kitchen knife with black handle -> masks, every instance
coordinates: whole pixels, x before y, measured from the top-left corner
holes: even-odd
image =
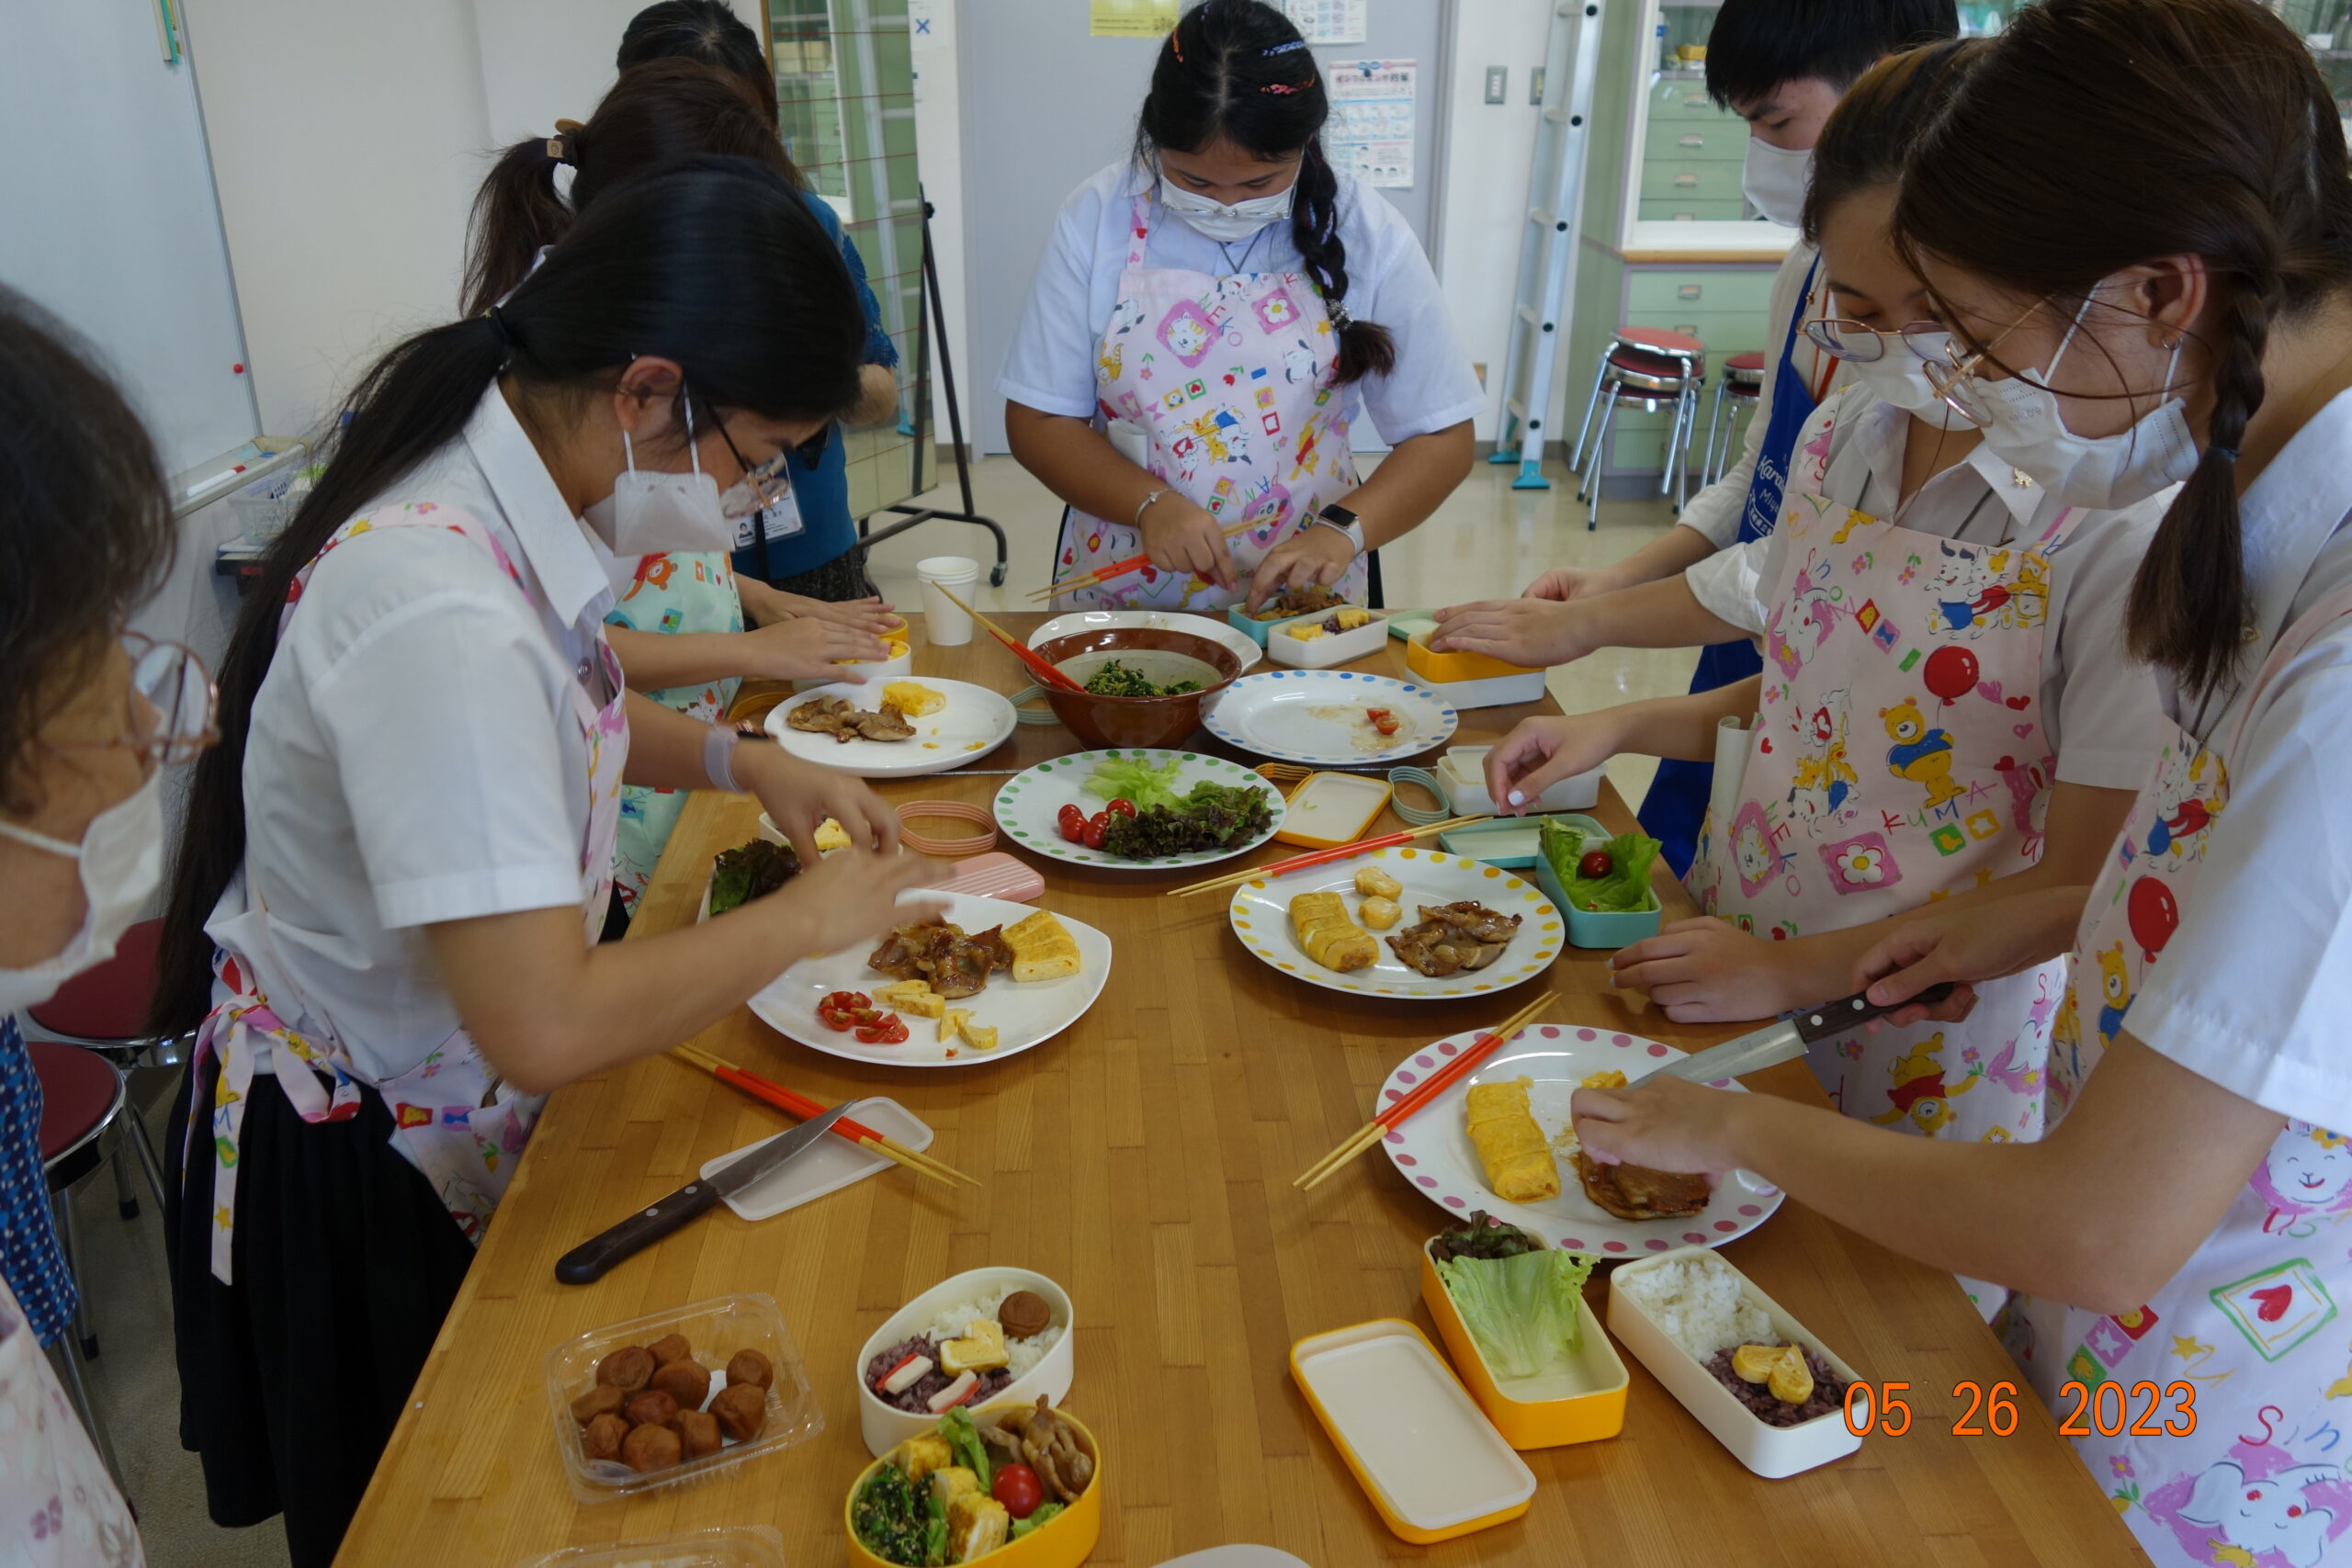
[[[1916,1003],[1931,1005],[1942,1001],[1953,989],[1951,983],[1940,983],[1894,1007],[1880,1007],[1868,1002],[1866,995],[1858,995],[1807,1010],[1712,1048],[1664,1065],[1647,1076],[1675,1076],[1702,1084],[1734,1078],[1802,1055],[1810,1044],[1845,1032]]]

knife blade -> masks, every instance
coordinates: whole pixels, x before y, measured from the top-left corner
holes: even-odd
[[[1734,1078],[1802,1055],[1810,1043],[1836,1036],[1916,1002],[1931,1004],[1942,1001],[1953,989],[1951,983],[1940,983],[1894,1007],[1880,1007],[1870,1003],[1863,993],[1809,1009],[1709,1049],[1668,1064],[1645,1076],[1675,1076],[1703,1084]]]
[[[563,1255],[554,1269],[560,1283],[590,1284],[638,1251],[676,1231],[728,1197],[767,1177],[817,1143],[858,1102],[851,1100],[836,1106],[782,1134],[707,1179],[698,1179]]]

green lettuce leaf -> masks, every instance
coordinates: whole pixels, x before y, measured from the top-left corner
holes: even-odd
[[[1567,825],[1553,818],[1546,817],[1539,820],[1539,844],[1540,852],[1563,886],[1567,886],[1575,878],[1585,839],[1584,830]]]
[[[1560,1250],[1544,1250],[1499,1258],[1459,1258],[1434,1264],[1454,1306],[1491,1369],[1498,1377],[1521,1380],[1565,1369],[1567,1356],[1581,1343],[1577,1304],[1582,1286],[1596,1260],[1589,1256]]]
[[[1182,766],[1181,760],[1172,759],[1159,766],[1135,758],[1119,757],[1098,763],[1083,784],[1084,793],[1102,800],[1125,798],[1140,808],[1155,806],[1178,807],[1182,799],[1172,785]]]
[[[1555,860],[1553,864],[1576,908],[1606,911],[1634,911],[1648,908],[1651,896],[1651,869],[1662,845],[1637,831],[1619,836],[1594,847],[1607,851],[1613,867],[1608,875],[1590,879],[1576,874],[1575,856],[1564,870]]]
[[[1012,1540],[1021,1540],[1064,1512],[1064,1505],[1054,1502],[1042,1503],[1026,1519],[1016,1520],[1012,1523],[1009,1539]]]
[[[957,1463],[973,1471],[983,1492],[987,1492],[992,1484],[993,1473],[987,1449],[968,1412],[958,1406],[941,1418],[937,1430],[947,1441]]]

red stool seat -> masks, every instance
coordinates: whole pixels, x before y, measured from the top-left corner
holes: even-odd
[[[1726,369],[1761,372],[1765,367],[1765,355],[1760,351],[1751,351],[1731,355],[1723,362]]]
[[[27,1010],[34,1022],[51,1033],[88,1040],[132,1043],[146,1039],[147,1022],[156,983],[158,949],[163,921],[152,919],[127,929],[112,959],[69,980],[51,999]]]
[[[87,1140],[111,1116],[121,1090],[121,1077],[109,1063],[88,1050],[52,1042],[34,1041],[27,1043],[43,1097],[40,1140],[45,1166]]]
[[[1694,358],[1702,357],[1705,352],[1703,344],[1695,337],[1664,329],[1639,327],[1620,327],[1613,335],[1622,343],[1660,354]]]
[[[1671,380],[1679,380],[1693,373],[1693,366],[1685,361],[1642,352],[1624,347],[1611,349],[1608,356],[1610,365],[1645,376]]]

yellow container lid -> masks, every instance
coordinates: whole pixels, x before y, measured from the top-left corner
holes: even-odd
[[[1522,675],[1534,671],[1486,655],[1465,652],[1437,652],[1430,649],[1422,635],[1417,635],[1407,641],[1406,660],[1408,669],[1426,681],[1445,683]]]

